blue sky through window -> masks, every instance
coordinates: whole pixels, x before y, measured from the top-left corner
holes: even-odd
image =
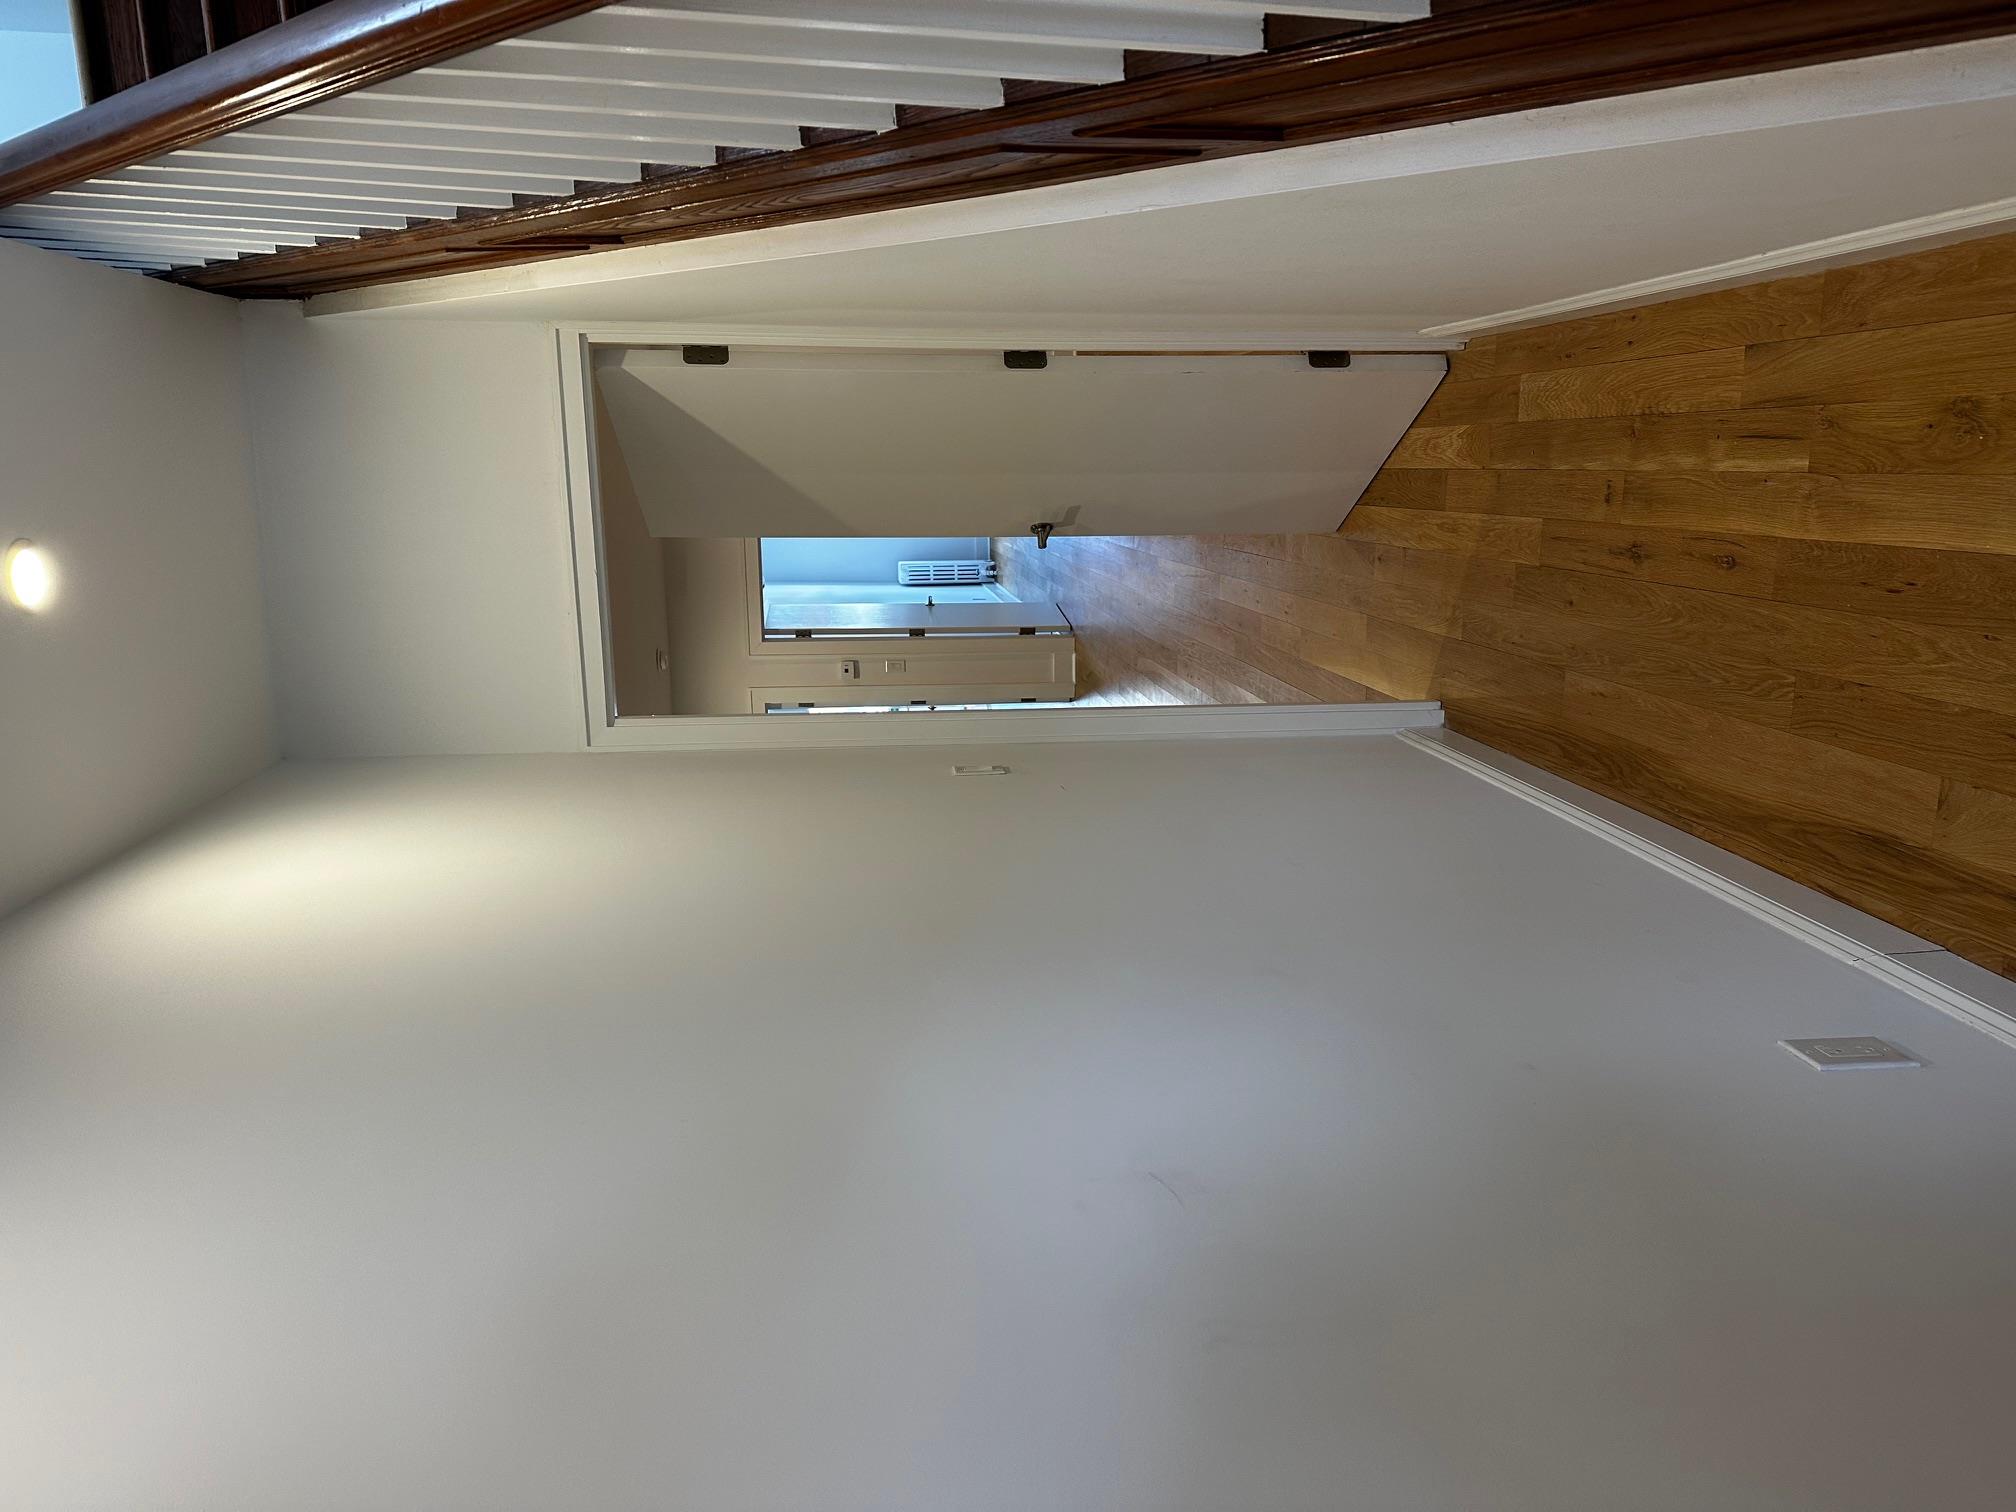
[[[68,0],[0,0],[0,141],[80,108],[82,102]]]

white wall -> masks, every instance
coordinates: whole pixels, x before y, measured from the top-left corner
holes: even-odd
[[[1551,1512],[1964,1512],[2008,1506],[2009,1361],[2016,1358],[2016,1056],[1542,811],[1394,741],[1004,748],[1010,777],[955,780],[943,751],[439,761],[282,768],[243,801],[0,930],[0,1339],[0,1506],[75,1509],[764,1509],[768,1512],[1164,1512],[1535,1509]],[[1931,1062],[1927,1070],[1822,1075],[1777,1048],[1781,1036],[1886,1033]]]
[[[666,619],[671,664],[672,710],[684,714],[724,715],[749,712],[749,689],[766,683],[766,670],[749,651],[750,602],[745,540],[709,538],[682,538],[659,541],[666,596]]]
[[[13,244],[0,243],[0,547],[23,537],[42,545],[60,573],[58,599],[37,616],[0,601],[0,914],[250,776],[271,761],[272,741],[235,307],[231,302]]]
[[[662,716],[677,712],[670,655],[666,559],[659,540],[650,536],[617,435],[603,411],[595,412],[596,504],[602,555],[608,674],[620,714]]]
[[[307,322],[295,306],[252,305],[244,314],[264,571],[283,751],[290,757],[552,751],[580,748],[585,740],[553,335],[537,326]]]

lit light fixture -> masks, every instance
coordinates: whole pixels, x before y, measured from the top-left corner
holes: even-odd
[[[53,596],[54,578],[48,560],[39,548],[27,540],[17,540],[7,550],[4,566],[4,580],[8,596],[22,608],[33,611],[43,608]]]

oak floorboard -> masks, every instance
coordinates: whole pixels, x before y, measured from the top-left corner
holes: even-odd
[[[1630,310],[1578,318],[1528,330],[1498,334],[1494,339],[1487,370],[1493,375],[1538,372],[1561,368],[1713,351],[1814,334],[1822,329],[1823,275],[1811,275],[1684,298]]]
[[[1868,402],[1937,401],[1964,394],[2016,392],[2016,313],[1918,326],[1890,327],[1844,334],[1777,341],[1747,348],[1743,404],[1777,413],[1794,406]]]
[[[1670,473],[1631,476],[1622,486],[1622,498],[1603,516],[1624,523],[1658,524],[1701,530],[1727,530],[1790,538],[1904,546],[1938,550],[2016,554],[2016,479],[1921,474],[1880,477],[1819,475],[1808,473],[1704,474]]]
[[[1808,461],[1813,470],[1832,473],[1871,473],[2016,474],[2016,395],[1959,395],[1931,401],[1850,404],[1822,406]]]
[[[1006,583],[1024,582],[1063,604],[1080,634],[1082,691],[1092,701],[1441,699],[1451,727],[1680,827],[2005,974],[2016,974],[2016,235],[1482,338],[1452,357],[1450,376],[1334,535],[1087,539],[996,543]]]
[[[1817,420],[1810,409],[1776,408],[1543,421],[1488,427],[1468,438],[1466,449],[1489,460],[1476,464],[1496,469],[1540,470],[1699,471],[1804,471],[1809,465],[1810,438]]]
[[[1819,328],[1830,333],[1925,324],[2016,312],[2016,237],[2003,235],[1972,240],[1907,257],[1889,259],[1829,270],[1824,276]]]
[[[1521,378],[1517,375],[1472,379],[1447,379],[1439,386],[1417,420],[1418,424],[1435,426],[1513,421],[1521,417]]]
[[[1515,415],[1490,414],[1479,418],[1495,421],[1594,418],[1639,414],[1732,409],[1742,404],[1743,357],[1739,347],[1524,374],[1518,379]],[[1493,381],[1503,384],[1509,375]]]

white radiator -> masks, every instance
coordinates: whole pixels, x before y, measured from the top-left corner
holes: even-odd
[[[991,559],[959,560],[942,559],[903,561],[898,562],[898,584],[906,586],[934,586],[979,585],[993,582],[996,576],[995,565]]]

